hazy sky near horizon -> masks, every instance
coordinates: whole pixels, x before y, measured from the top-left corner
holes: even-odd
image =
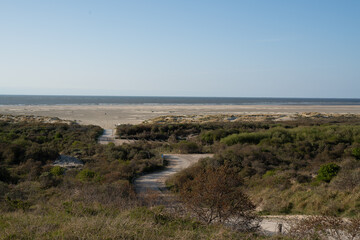
[[[35,94],[156,96],[279,97],[339,97],[360,98],[360,0],[341,1],[337,0],[236,0],[232,1],[192,0],[115,1],[71,0],[54,1],[0,0],[0,94]]]

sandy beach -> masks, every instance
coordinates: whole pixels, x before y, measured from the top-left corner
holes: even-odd
[[[75,120],[81,124],[91,124],[98,125],[106,129],[114,128],[116,124],[123,124],[127,123],[134,124],[140,123],[146,120],[165,115],[205,115],[228,114],[291,114],[307,112],[332,113],[345,113],[360,114],[360,105],[302,105],[304,106],[296,105],[33,105],[29,106],[9,105],[2,105],[0,108],[0,114],[21,115],[28,115],[56,117],[66,120]]]

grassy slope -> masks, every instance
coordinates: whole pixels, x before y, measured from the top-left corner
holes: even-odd
[[[81,216],[74,216],[70,214],[57,212],[52,214],[48,214],[44,216],[32,213],[25,214],[21,212],[13,212],[0,215],[0,239],[220,239],[264,239],[262,237],[251,234],[243,234],[232,231],[221,226],[212,225],[208,226],[192,220],[177,218],[164,213],[161,208],[157,208],[150,210],[144,207],[131,209],[113,214],[102,214],[94,216],[89,215]]]

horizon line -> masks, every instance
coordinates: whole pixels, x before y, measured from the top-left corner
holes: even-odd
[[[30,96],[58,97],[134,97],[155,98],[225,98],[232,99],[230,98],[244,99],[353,99],[360,100],[360,97],[267,97],[269,96],[263,97],[258,97],[254,96],[252,97],[248,97],[220,96],[170,96],[142,95],[103,95],[71,94],[1,94],[0,92],[0,96]]]

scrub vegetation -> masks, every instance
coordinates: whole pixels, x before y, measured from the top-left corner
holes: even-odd
[[[0,121],[0,239],[200,239],[261,239],[268,238],[253,232],[260,215],[277,214],[299,214],[320,215],[325,218],[310,219],[301,226],[295,226],[291,236],[278,236],[273,239],[287,239],[300,238],[301,234],[319,234],[310,231],[308,226],[316,226],[328,219],[336,223],[342,216],[352,219],[350,223],[342,222],[343,227],[358,227],[360,215],[360,123],[357,118],[300,119],[286,122],[263,121],[259,122],[216,122],[200,123],[120,125],[117,130],[120,138],[138,139],[135,143],[117,146],[113,144],[101,145],[96,142],[103,130],[99,127],[74,124]],[[132,182],[136,176],[163,168],[165,164],[160,156],[164,153],[214,153],[214,157],[205,159],[168,179],[167,185],[179,198],[189,213],[178,215],[160,206],[144,206],[144,202],[137,198]],[[51,165],[61,155],[68,155],[80,159],[85,165],[72,168]],[[240,216],[234,225],[234,213]]]
[[[125,125],[119,126],[118,131],[119,136],[141,139],[165,139],[169,141],[168,151],[186,153],[215,153],[214,158],[205,160],[192,167],[178,174],[168,181],[168,185],[173,191],[181,193],[181,189],[186,187],[187,179],[192,180],[202,171],[220,167],[225,167],[232,170],[243,179],[242,187],[252,200],[261,214],[321,214],[346,217],[360,217],[360,123],[357,117],[349,117],[339,116],[335,117],[312,119],[298,119],[293,121],[281,122],[268,121],[258,122],[210,122],[202,124],[198,123],[163,124]]]
[[[257,235],[237,232],[220,225],[208,225],[187,217],[170,214],[161,207],[144,207],[142,202],[137,198],[132,185],[132,180],[137,176],[146,172],[161,169],[163,162],[159,153],[168,148],[166,143],[150,143],[145,141],[117,146],[111,143],[107,145],[99,145],[96,140],[103,130],[96,126],[83,126],[75,124],[23,122],[1,121],[0,126],[0,239],[200,239],[244,239],[263,238]],[[79,159],[85,164],[79,167],[69,168],[51,165],[61,155],[69,155]]]

